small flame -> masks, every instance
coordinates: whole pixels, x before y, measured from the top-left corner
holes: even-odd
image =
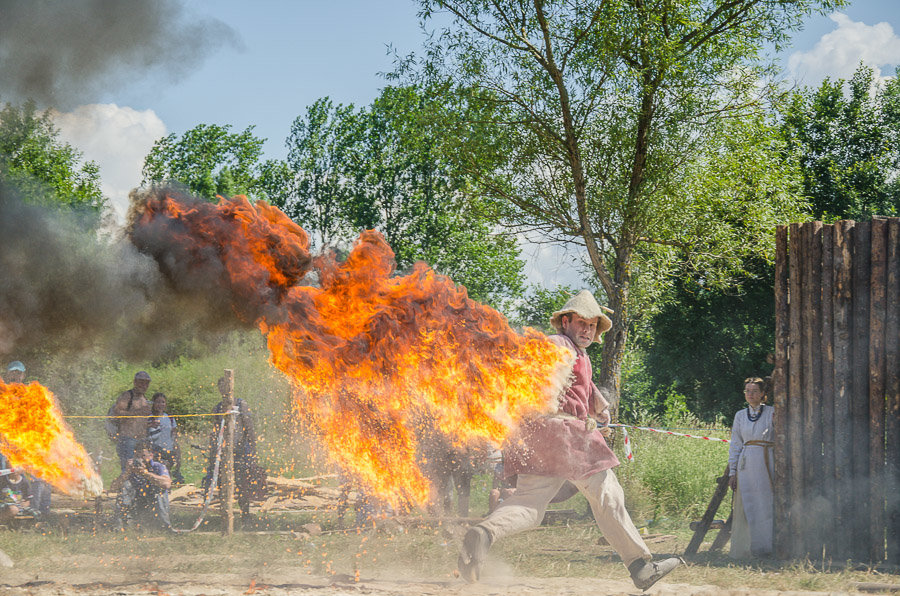
[[[6,384],[0,380],[0,434],[3,438],[0,449],[7,457],[11,467],[20,467],[66,493],[85,497],[99,495],[102,491],[102,482],[85,450],[64,421],[53,394],[46,388],[36,382],[28,384],[16,383]]]
[[[176,287],[185,285],[180,275],[193,276],[190,258],[198,270],[220,272],[214,283],[239,301],[231,306],[242,320],[255,322],[266,336],[273,364],[289,377],[295,388],[295,411],[312,427],[336,463],[393,506],[425,503],[430,488],[417,463],[417,427],[427,419],[460,446],[478,441],[500,444],[524,417],[550,409],[571,369],[571,355],[532,328],[516,334],[501,314],[468,298],[466,290],[419,262],[407,276],[395,276],[394,254],[380,233],[365,231],[345,261],[338,263],[331,255],[310,259],[306,233],[279,211],[261,201],[251,206],[244,197],[222,198],[217,205],[164,193],[150,196],[132,227],[132,241],[143,251],[152,254]],[[320,287],[296,285],[313,265],[318,270]],[[172,262],[188,263],[178,269]]]

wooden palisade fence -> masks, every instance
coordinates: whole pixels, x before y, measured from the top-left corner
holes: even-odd
[[[775,490],[776,553],[780,558],[807,557],[814,560],[886,562],[900,565],[900,316],[900,218],[877,218],[869,222],[840,221],[830,226],[815,222],[778,227],[776,234],[776,363],[773,378],[773,394],[776,411]]]

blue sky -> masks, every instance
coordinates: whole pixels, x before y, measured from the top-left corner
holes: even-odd
[[[128,190],[139,183],[141,162],[155,140],[168,133],[182,133],[200,123],[231,124],[237,131],[254,124],[256,135],[267,138],[266,157],[282,158],[291,123],[316,99],[328,95],[336,103],[363,105],[373,100],[385,81],[378,73],[392,70],[392,57],[386,52],[389,43],[402,55],[420,48],[423,37],[414,3],[408,0],[301,0],[297,1],[167,0],[172,5],[184,4],[181,19],[202,21],[214,25],[215,37],[203,37],[194,60],[183,57],[184,69],[149,69],[120,78],[80,105],[59,112],[56,119],[64,138],[100,164],[106,190],[120,212],[124,212]],[[778,57],[790,78],[806,85],[816,85],[826,76],[848,78],[861,60],[878,69],[882,76],[891,76],[900,60],[900,0],[857,0],[837,14],[810,17],[790,47]]]
[[[392,59],[387,52],[388,43],[402,54],[419,49],[423,36],[416,13],[418,7],[410,0],[313,0],[287,1],[263,0],[251,3],[240,1],[192,0],[186,3],[189,14],[217,18],[237,32],[239,44],[222,46],[201,65],[175,83],[161,76],[151,76],[102,94],[95,103],[111,103],[141,111],[152,110],[171,132],[182,132],[200,123],[232,124],[238,130],[254,124],[259,135],[267,138],[266,153],[273,157],[284,157],[284,142],[293,120],[318,98],[329,95],[335,102],[365,104],[374,99],[385,80],[378,73],[392,70]],[[820,57],[812,55],[805,62],[801,82],[817,83],[828,66],[838,76],[845,75],[847,64],[855,65],[864,52],[865,39],[847,39],[849,28],[826,16],[815,16],[796,36],[791,50],[781,57],[785,66],[794,52],[811,52],[823,36],[841,29],[837,41],[846,41],[846,55],[830,65],[816,62]],[[900,0],[858,0],[842,11],[850,21],[871,27],[883,21],[892,26],[894,36],[900,35]],[[886,67],[883,74],[892,74],[892,69]]]

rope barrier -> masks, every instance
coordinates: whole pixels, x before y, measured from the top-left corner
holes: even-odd
[[[689,434],[681,433],[665,429],[660,429],[656,428],[631,425],[615,424],[610,424],[607,426],[618,428],[630,428],[671,435],[698,439],[712,441],[727,443],[731,443],[729,439],[724,439],[715,437],[691,435]]]
[[[74,419],[105,419],[134,418],[138,418],[159,417],[152,414],[147,415],[64,415],[63,418]],[[222,413],[180,414],[166,414],[171,418],[200,417],[223,417],[231,412],[224,412]]]
[[[195,531],[202,523],[210,504],[217,485],[224,435],[225,420],[223,417],[220,422],[217,440],[216,453],[213,468],[211,480],[206,492],[205,498],[198,518],[190,529],[179,529],[172,527],[172,530],[177,533],[189,533]]]

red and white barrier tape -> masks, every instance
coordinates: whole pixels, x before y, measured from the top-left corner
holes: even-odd
[[[626,428],[631,428],[659,433],[698,439],[721,442],[730,443],[730,440],[720,438],[687,434],[663,429],[630,425],[616,424],[610,424],[609,427],[616,427],[625,429]]]
[[[626,429],[630,428],[671,435],[727,443],[731,440],[714,437],[702,436],[681,433],[664,429],[660,429],[649,427],[619,424],[609,424],[608,427],[613,428],[619,428],[622,430],[624,439],[623,444],[624,453],[626,460],[630,462],[634,460],[634,456],[632,451],[631,440]]]

